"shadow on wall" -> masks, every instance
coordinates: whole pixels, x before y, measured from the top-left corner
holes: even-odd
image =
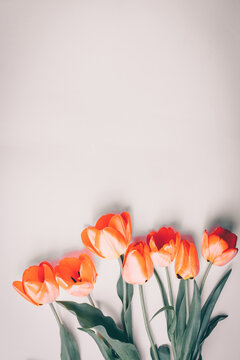
[[[227,215],[220,215],[210,220],[207,224],[207,228],[208,232],[210,232],[215,228],[219,226],[220,226],[233,232],[234,232],[237,226],[237,222],[231,217]]]

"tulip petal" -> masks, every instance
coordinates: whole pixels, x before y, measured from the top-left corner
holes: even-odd
[[[101,230],[110,225],[109,224],[109,223],[111,219],[114,215],[115,214],[108,214],[101,216],[98,220],[95,226],[96,229]]]
[[[117,214],[110,219],[108,227],[110,227],[114,229],[119,232],[120,232],[124,239],[126,238],[126,224],[123,219],[121,215]]]
[[[81,234],[82,241],[84,245],[85,246],[91,251],[95,254],[103,258],[105,257],[100,253],[98,249],[95,248],[95,244],[97,235],[99,236],[99,230],[96,229],[92,227],[87,227],[89,228],[84,229]]]
[[[98,248],[100,253],[104,255],[104,257],[110,259],[117,258],[122,254],[124,253],[127,247],[127,245],[124,238],[119,232],[112,228],[108,227],[106,228],[105,228],[99,232],[99,237],[96,238],[96,242],[95,244],[97,248]]]
[[[128,244],[130,243],[131,237],[131,218],[129,213],[127,212],[123,212],[121,215],[124,220],[126,224],[126,239]]]
[[[209,235],[208,241],[209,245],[209,255],[208,260],[212,262],[214,262],[215,258],[216,258],[221,255],[224,251],[228,249],[228,245],[227,242],[215,235]]]
[[[209,249],[208,238],[208,234],[206,230],[205,229],[202,237],[201,250],[202,255],[207,262],[209,259]]]
[[[144,259],[142,255],[136,250],[132,250],[132,251],[128,253],[124,260],[124,264],[122,274],[123,279],[128,283],[135,284],[144,284],[148,278],[146,271],[146,267]]]
[[[225,251],[224,250],[223,254],[215,258],[213,264],[217,266],[222,266],[226,264],[230,261],[237,255],[238,251],[238,249],[229,249]]]
[[[171,261],[171,255],[167,252],[162,249],[156,252],[151,252],[151,257],[154,264],[161,267],[165,267],[170,265]]]
[[[191,272],[190,270],[191,277],[195,278],[198,275],[199,271],[199,263],[197,250],[194,244],[192,243],[190,243],[189,254],[189,260],[190,266]]]
[[[38,306],[39,304],[34,301],[25,293],[22,282],[20,281],[14,281],[13,284],[12,283],[14,289],[24,298],[33,304]]]
[[[70,294],[74,296],[80,297],[84,297],[86,296],[92,291],[94,286],[93,285],[91,282],[78,282],[76,283],[68,289],[66,291]]]
[[[177,275],[184,279],[186,275],[187,273],[188,275],[189,265],[189,260],[188,256],[189,252],[188,253],[189,246],[188,242],[184,240],[182,240],[180,244],[179,250],[175,261],[175,271]]]
[[[81,254],[79,257],[80,263],[80,276],[83,282],[84,281],[89,282],[94,284],[96,282],[97,272],[96,274],[96,269],[94,263],[90,257],[91,256],[89,256],[85,254]]]

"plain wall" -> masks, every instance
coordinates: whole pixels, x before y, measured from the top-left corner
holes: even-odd
[[[240,2],[236,0],[186,1],[135,0],[95,1],[89,0],[55,1],[51,0],[35,1],[0,0],[0,102],[0,157],[1,171],[0,184],[1,224],[0,231],[1,253],[1,285],[0,358],[8,360],[48,360],[59,359],[59,336],[57,326],[48,306],[37,308],[24,300],[12,289],[11,282],[20,278],[25,268],[40,261],[56,259],[69,251],[82,248],[80,232],[88,224],[93,224],[100,215],[106,212],[128,209],[132,216],[134,235],[142,235],[165,224],[173,225],[182,232],[192,234],[199,250],[203,230],[218,218],[221,223],[232,223],[234,231],[239,234],[240,196],[239,138],[240,92]],[[206,342],[203,349],[203,360],[240,359],[239,336],[239,295],[239,255],[232,262],[233,272],[214,313],[227,313],[230,317],[220,324]],[[114,290],[119,271],[117,261],[96,260],[99,277],[92,295],[106,313],[120,320],[120,303]],[[140,310],[139,296],[137,288],[133,300],[134,335],[143,360],[149,360],[149,346]],[[79,337],[82,359],[93,360],[102,358],[94,342],[86,335],[74,330],[74,335]],[[145,286],[149,317],[161,306],[161,297],[154,278]],[[151,322],[157,344],[168,343],[164,314]],[[212,269],[205,290],[205,297],[227,267]],[[62,317],[70,327],[77,327],[76,321],[61,308]],[[201,274],[207,264],[201,259]],[[61,298],[74,299],[62,293]],[[171,275],[177,286],[173,270]]]

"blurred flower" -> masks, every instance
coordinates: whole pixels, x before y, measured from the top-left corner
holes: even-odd
[[[194,243],[184,239],[180,243],[178,252],[176,256],[175,267],[175,272],[178,278],[182,278],[185,280],[190,278],[191,279],[196,277],[199,271],[199,265],[198,254],[195,246]]]
[[[70,294],[75,296],[82,297],[87,296],[93,289],[96,279],[97,275],[95,266],[91,258],[86,254],[81,254],[78,258],[74,257],[66,257],[61,260],[59,264],[55,268],[56,279],[59,285]]]
[[[127,250],[124,258],[122,275],[124,280],[128,283],[133,284],[144,284],[153,274],[153,263],[150,254],[150,250],[148,245],[142,241],[138,241],[140,242],[133,243],[129,246]]]
[[[38,266],[32,266],[25,270],[22,277],[22,281],[14,281],[13,284],[14,289],[27,300],[35,305],[40,305],[48,303],[55,301],[58,296],[59,292],[59,286],[56,281],[54,272],[52,266],[47,262],[43,262]]]
[[[227,263],[237,254],[238,250],[236,247],[237,237],[235,234],[228,230],[221,227],[218,227],[208,235],[206,229],[203,234],[201,250],[203,257],[208,261],[213,263],[214,265],[221,266],[225,265]]]
[[[124,212],[121,214],[108,214],[103,216],[99,219],[94,227],[91,226],[83,230],[81,234],[82,241],[85,246],[94,253],[101,257],[109,259],[118,258],[121,254],[125,253],[127,247],[130,241],[131,237],[131,223],[130,216],[128,212]]]
[[[180,240],[180,236],[179,232],[175,232],[171,227],[167,228],[163,227],[158,230],[158,232],[154,231],[150,232],[147,236],[147,242],[150,248],[151,252],[151,256],[153,261],[155,265],[157,265],[161,267],[165,267],[169,265],[174,259],[176,255],[179,246]]]

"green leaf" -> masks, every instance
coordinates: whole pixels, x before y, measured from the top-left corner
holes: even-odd
[[[212,318],[208,324],[206,331],[204,335],[201,340],[201,343],[208,337],[217,325],[218,323],[219,322],[223,320],[229,316],[224,314],[222,315],[215,316],[213,319]]]
[[[77,343],[71,335],[63,325],[61,325],[60,328],[61,348],[61,360],[80,360],[80,356]]]
[[[117,326],[112,318],[108,316],[104,316],[101,310],[90,305],[86,303],[79,304],[75,302],[69,301],[57,301],[57,302],[76,315],[78,319],[80,325],[84,328],[94,328],[99,325],[102,325],[106,330],[109,336],[115,339],[125,342],[127,341],[126,334],[119,328]]]
[[[165,306],[163,307],[156,312],[152,317],[150,321],[151,321],[160,313],[166,310],[173,310],[174,312],[174,310],[173,306]]]
[[[185,360],[189,359],[189,356],[191,356],[195,347],[195,343],[198,335],[201,323],[201,299],[199,290],[195,280],[194,281],[194,289],[191,307],[190,310],[189,318],[184,334],[182,343],[181,356],[181,360]]]
[[[175,334],[176,340],[176,351],[178,354],[181,350],[183,334],[184,334],[186,326],[186,309],[185,294],[185,290],[183,296],[181,296],[181,302],[179,307],[178,305],[178,313],[176,312],[177,321]],[[176,306],[176,310],[177,312],[177,308]]]
[[[154,272],[154,273],[160,289],[162,296],[164,306],[170,306],[168,300],[167,294],[163,283],[159,275],[155,269]],[[171,310],[167,310],[166,313],[167,324],[168,334],[170,341],[172,340],[172,335],[170,331],[168,330],[172,330],[172,321],[174,316]]]
[[[124,330],[126,331],[128,338],[130,342],[133,342],[132,325],[132,318],[131,303],[133,295],[134,289],[133,285],[126,283],[125,282],[126,290],[126,312],[122,306],[121,318]],[[120,299],[123,305],[123,295],[124,297],[123,290],[123,280],[121,272],[120,275],[119,279],[117,283],[117,292]]]
[[[178,316],[180,309],[181,304],[183,299],[185,296],[185,288],[184,281],[182,278],[179,283],[178,293],[176,303],[176,315]]]
[[[121,360],[140,360],[140,358],[135,346],[132,343],[122,342],[116,339],[111,338],[108,334],[104,326],[99,325],[95,327],[95,330],[102,335],[105,339],[111,346],[114,351],[118,356]]]
[[[98,346],[98,347],[102,354],[105,360],[111,360],[119,357],[114,356],[114,355],[111,349],[93,330],[89,329],[80,328],[78,329],[89,334],[94,340]]]
[[[103,337],[112,348],[117,355],[123,360],[140,360],[136,347],[132,343],[128,343],[128,341],[125,332],[118,328],[112,318],[108,316],[104,316],[100,310],[85,303],[81,304],[69,301],[59,301],[57,302],[76,315],[80,325],[86,330],[92,328]],[[91,335],[94,339],[92,332]]]
[[[196,344],[195,350],[192,358],[196,357],[197,353],[199,352],[199,348],[201,343],[201,339],[202,339],[205,333],[208,326],[211,315],[215,305],[230,275],[232,270],[230,269],[227,273],[223,275],[223,276],[215,287],[212,291],[205,303],[202,309],[201,314],[201,325]]]
[[[156,345],[159,360],[170,360],[170,350],[168,345],[161,345],[158,349]],[[153,351],[152,353],[152,348],[150,348],[150,351],[152,359],[154,360]]]

